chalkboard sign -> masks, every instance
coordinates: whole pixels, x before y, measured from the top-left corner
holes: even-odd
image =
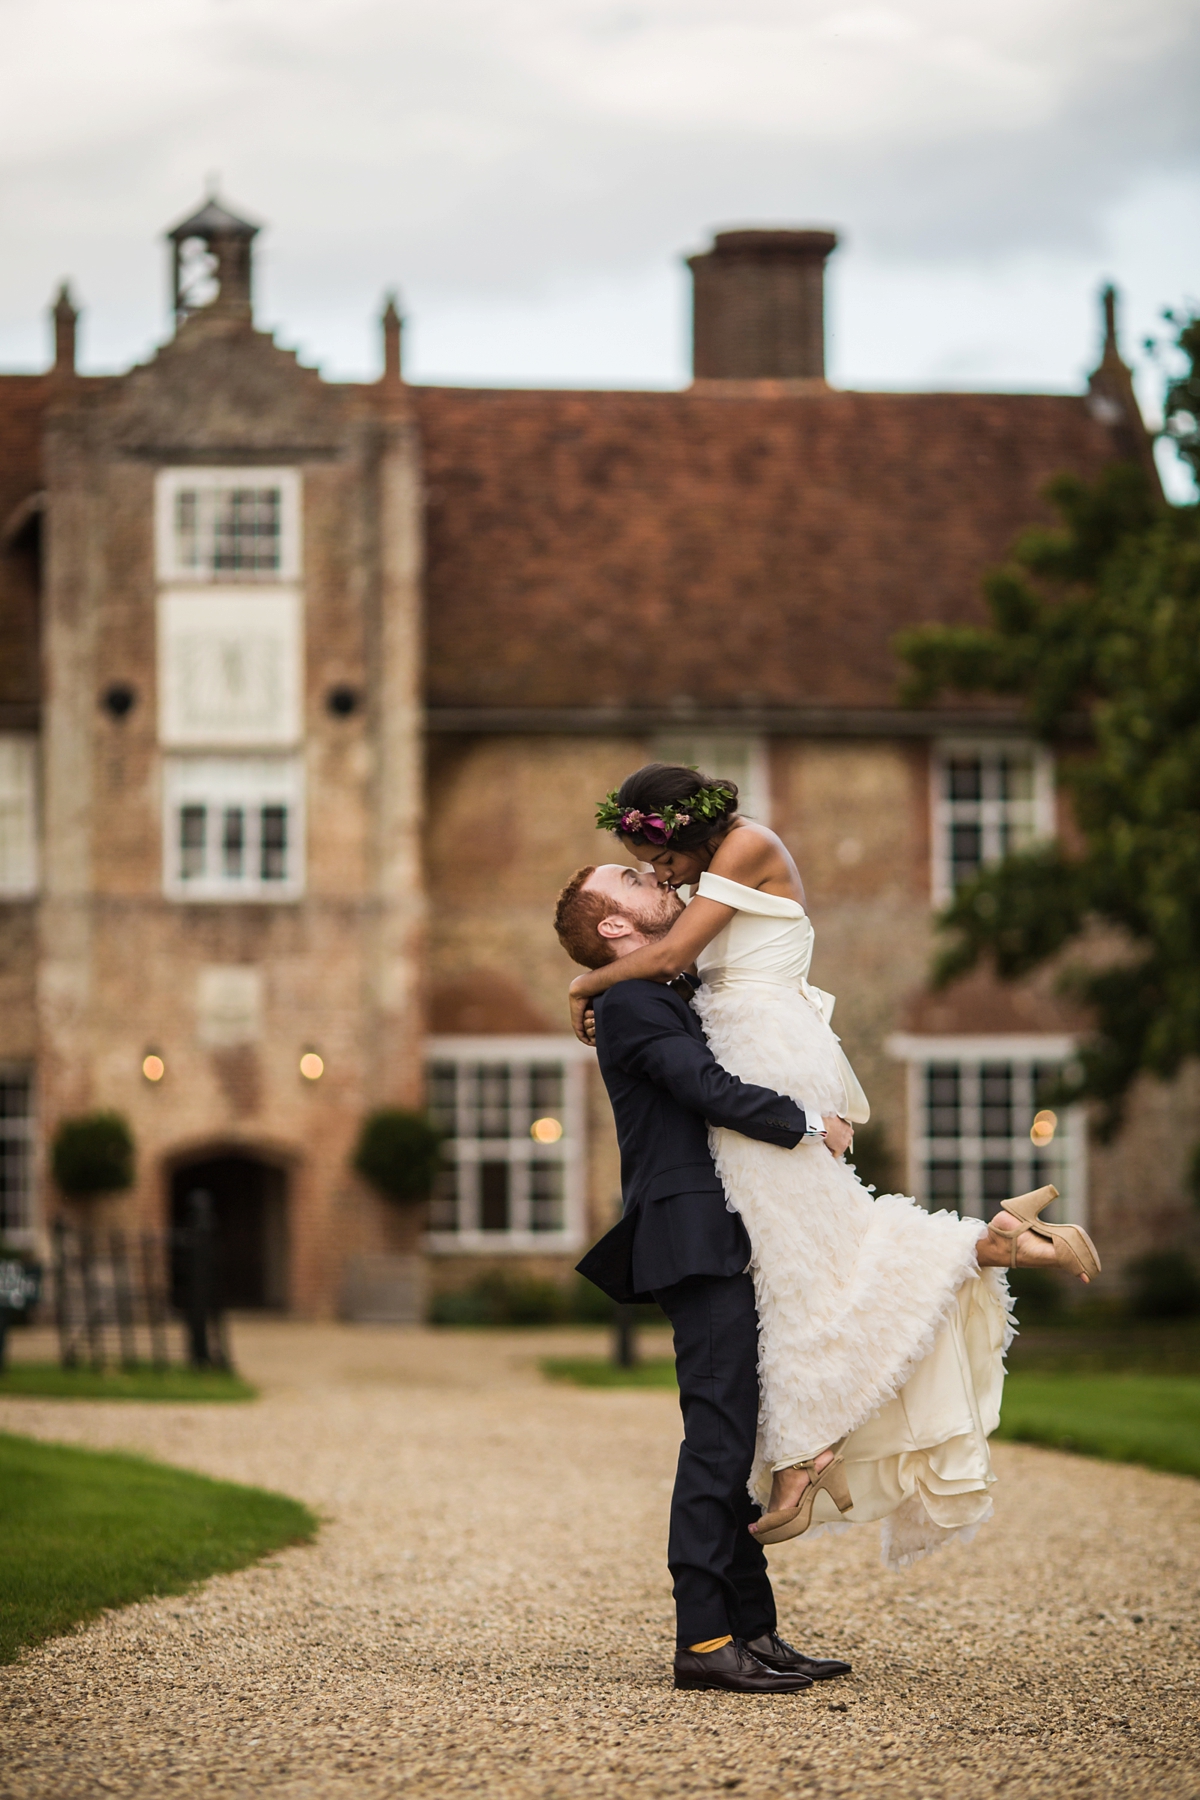
[[[0,1309],[12,1312],[22,1312],[36,1304],[40,1297],[42,1285],[42,1271],[40,1266],[9,1258],[0,1258]]]

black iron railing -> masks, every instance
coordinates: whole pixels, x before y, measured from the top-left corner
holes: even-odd
[[[63,1367],[151,1366],[161,1368],[184,1364],[197,1368],[230,1368],[218,1274],[211,1202],[207,1194],[195,1193],[189,1199],[187,1224],[168,1231],[94,1230],[59,1223],[54,1227],[53,1305]]]

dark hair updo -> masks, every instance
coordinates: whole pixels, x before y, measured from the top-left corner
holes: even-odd
[[[691,823],[674,831],[669,840],[670,847],[686,851],[698,849],[713,838],[724,836],[738,812],[738,785],[721,777],[711,777],[685,766],[654,762],[643,766],[625,779],[618,790],[617,799],[622,812],[635,810],[647,815],[659,814],[665,805],[687,813],[688,802],[704,788],[718,786],[728,791],[728,802],[723,811],[704,817],[694,817]],[[634,844],[651,844],[662,849],[662,844],[640,834],[623,834]]]

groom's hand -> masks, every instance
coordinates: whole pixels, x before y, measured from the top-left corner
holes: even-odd
[[[853,1126],[839,1115],[824,1115],[822,1121],[825,1132],[825,1141],[830,1153],[836,1157],[841,1155],[853,1146]]]

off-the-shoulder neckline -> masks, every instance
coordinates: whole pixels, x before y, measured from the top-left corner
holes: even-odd
[[[733,906],[739,910],[766,915],[804,917],[806,912],[801,903],[788,897],[775,895],[734,881],[711,871],[703,871],[695,890],[698,895],[703,895]],[[727,888],[755,903],[750,905],[739,898],[724,898],[720,892],[706,892],[706,883],[712,888]]]

